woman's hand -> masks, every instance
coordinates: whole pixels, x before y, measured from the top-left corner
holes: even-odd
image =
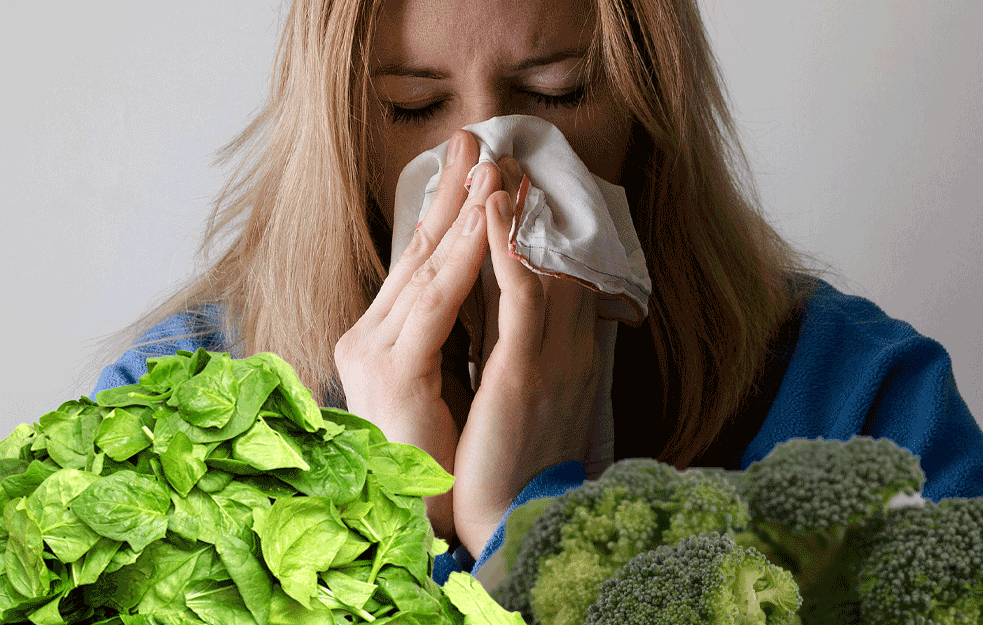
[[[464,177],[477,161],[478,144],[469,132],[455,132],[464,144],[458,156],[444,171],[430,209],[368,310],[337,343],[335,355],[349,410],[377,424],[391,441],[413,444],[425,450],[456,478],[452,493],[428,499],[428,514],[438,536],[450,539],[455,533],[472,553],[479,553],[516,495],[538,472],[565,460],[584,460],[590,429],[591,409],[599,377],[594,296],[572,281],[540,277],[507,255],[512,206],[522,176],[513,158],[501,159],[499,166],[481,165],[487,177],[464,191]],[[442,379],[441,352],[465,298],[474,285],[489,245],[498,285],[491,285],[496,297],[486,303],[482,381],[470,407],[463,432],[459,432],[451,412],[468,406],[449,406],[445,400],[446,382]]]
[[[470,133],[458,130],[453,138],[462,142],[456,158],[444,169],[434,199],[409,244],[368,309],[336,345],[335,358],[350,411],[377,424],[390,441],[412,444],[426,451],[452,475],[459,432],[449,407],[442,397],[441,348],[449,336],[460,307],[475,282],[488,248],[484,204],[500,183],[498,169],[488,163],[479,167],[469,193],[464,186],[465,176],[478,159],[478,144]],[[454,536],[452,498],[449,494],[428,499],[428,514],[437,534],[444,538]],[[484,182],[478,182],[478,171],[486,174]]]
[[[513,207],[522,174],[513,158],[499,160],[506,190],[493,193],[486,204],[487,233],[499,294],[498,302],[486,301],[485,353],[492,349],[484,363],[480,384],[458,443],[455,458],[455,484],[452,492],[455,527],[461,542],[477,557],[519,491],[540,471],[567,460],[585,461],[590,435],[593,403],[600,378],[599,325],[597,320],[594,294],[571,280],[539,276],[508,255],[507,246]],[[497,335],[491,327],[497,321]]]

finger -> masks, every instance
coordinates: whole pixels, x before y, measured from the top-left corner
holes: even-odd
[[[470,208],[477,206],[483,208],[492,193],[500,188],[502,177],[501,173],[495,165],[488,163],[483,163],[476,168],[473,183],[456,222],[440,242],[431,257],[439,265],[443,263],[451,252],[456,243],[456,240],[465,224],[464,217],[470,213]]]
[[[513,156],[503,156],[497,163],[502,175],[502,181],[503,189],[507,191],[513,202],[515,201],[523,175],[518,161]]]
[[[477,364],[481,367],[487,362],[499,337],[499,328],[498,323],[501,292],[494,274],[494,267],[489,253],[482,268],[481,281],[482,295],[485,303],[484,312],[484,334],[483,341],[479,346],[481,351],[478,355],[480,359]]]
[[[439,179],[437,190],[425,216],[415,231],[409,244],[384,282],[379,292],[365,314],[379,317],[387,315],[396,298],[418,269],[432,254],[460,213],[469,194],[464,185],[465,177],[477,161],[479,152],[477,142],[471,133],[462,129],[453,132],[449,148],[453,147],[455,138],[462,141],[460,152],[450,166],[444,168]]]
[[[496,166],[484,162],[476,170],[475,181],[465,202],[465,206],[454,223],[444,236],[430,257],[415,271],[402,291],[397,296],[384,320],[380,320],[380,326],[387,326],[393,338],[401,332],[401,328],[416,300],[428,287],[430,283],[441,271],[447,260],[459,252],[455,249],[462,232],[466,225],[466,219],[470,214],[470,208],[477,206],[482,207],[493,190],[497,189],[500,177]],[[451,270],[461,265],[452,265]]]
[[[499,332],[498,321],[498,311],[501,293],[493,273],[483,271],[481,275],[480,284],[485,305],[485,318],[493,321],[484,325],[481,339],[478,343],[481,353],[477,355],[480,375],[480,369],[490,356],[498,339]],[[497,163],[502,179],[502,187],[514,203],[523,175],[519,164],[514,157],[507,155],[499,159]],[[492,262],[489,257],[486,262]],[[506,225],[510,229],[512,225]]]
[[[508,352],[504,357],[510,361],[514,358],[527,358],[538,356],[542,339],[545,300],[542,283],[537,275],[508,253],[508,241],[514,203],[505,191],[493,193],[487,205],[488,238],[495,275],[501,294],[499,300],[499,346],[504,346],[500,351]]]
[[[466,210],[463,228],[446,260],[414,301],[394,343],[393,352],[395,358],[412,358],[438,353],[449,335],[458,314],[458,310],[475,281],[487,250],[486,221],[484,207],[474,206]]]

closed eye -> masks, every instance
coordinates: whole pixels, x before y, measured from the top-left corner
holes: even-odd
[[[391,123],[409,123],[422,124],[430,120],[446,107],[447,100],[443,100],[418,109],[411,109],[399,107],[392,102],[382,102],[387,117]],[[557,96],[528,91],[521,92],[530,96],[538,103],[546,108],[557,107],[576,108],[585,100],[586,90],[585,86],[581,86],[568,93]]]

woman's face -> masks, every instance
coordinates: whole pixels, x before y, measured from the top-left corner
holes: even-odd
[[[605,83],[586,85],[585,57],[594,25],[590,0],[388,0],[382,9],[370,64],[371,79],[377,96],[370,101],[371,161],[381,179],[382,196],[375,198],[391,226],[395,188],[401,170],[417,155],[449,139],[453,130],[497,116],[516,114],[537,116],[555,124],[592,173],[613,184],[621,184],[620,175],[631,129],[630,119],[617,105]]]

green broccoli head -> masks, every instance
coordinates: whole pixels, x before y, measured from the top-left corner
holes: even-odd
[[[938,503],[927,501],[921,506],[911,506],[891,510],[883,527],[874,534],[858,564],[857,585],[864,622],[874,625],[906,625],[910,623],[934,623],[938,625],[983,625],[983,498],[969,499],[945,499]]]
[[[491,594],[502,607],[521,613],[527,623],[536,623],[531,600],[531,591],[539,576],[541,566],[547,558],[557,556],[563,552],[564,534],[563,529],[576,517],[580,525],[592,526],[588,521],[598,509],[610,509],[611,505],[621,500],[648,501],[660,501],[668,498],[670,485],[680,478],[673,467],[649,459],[632,459],[618,462],[608,468],[599,480],[588,482],[563,494],[551,502],[528,530],[515,557],[515,563],[504,580]],[[602,572],[581,573],[584,567],[571,567],[571,579],[595,579]],[[584,563],[587,559],[577,557],[578,562]],[[567,543],[571,532],[567,530]],[[598,558],[598,566],[603,566]]]
[[[709,532],[687,537],[675,545],[664,545],[636,556],[601,586],[597,601],[589,607],[585,625],[789,625],[796,622],[796,613],[802,601],[791,573],[770,563],[755,549],[739,547],[729,535]]]
[[[727,532],[745,525],[749,517],[746,506],[728,481],[719,476],[692,472],[679,473],[673,466],[650,459],[627,459],[614,464],[597,480],[570,491],[550,504],[529,530],[516,556],[515,564],[504,581],[492,594],[505,608],[522,613],[527,622],[543,625],[581,625],[589,606],[596,598],[601,583],[637,554],[696,533],[713,530]]]
[[[670,514],[669,527],[662,535],[662,542],[666,544],[674,544],[685,537],[696,534],[712,531],[726,532],[740,530],[746,527],[750,521],[749,509],[732,481],[715,472],[707,472],[697,469],[691,469],[684,472],[681,480],[677,483],[665,508]]]
[[[913,494],[919,491],[926,480],[917,457],[889,440],[856,436],[846,441],[823,439],[794,439],[777,445],[769,455],[746,469],[742,493],[750,510],[754,533],[766,544],[772,559],[793,571],[803,592],[809,594],[818,586],[819,590],[841,566],[852,531],[863,527],[886,512],[892,499],[901,494]]]
[[[550,625],[582,625],[588,607],[596,598],[600,584],[638,552],[656,547],[666,516],[644,499],[625,498],[625,490],[619,486],[608,487],[592,508],[577,508],[572,517],[561,529],[560,552],[545,557],[540,563],[530,594],[531,608],[537,622]]]
[[[537,622],[532,605],[532,589],[538,580],[541,568],[549,578],[551,569],[563,567],[561,560],[548,561],[562,554],[565,546],[578,543],[577,535],[591,533],[595,536],[604,535],[602,527],[613,527],[614,523],[605,523],[605,518],[623,502],[629,502],[621,511],[622,516],[630,514],[630,502],[665,501],[671,493],[671,485],[679,480],[678,472],[671,466],[649,459],[630,459],[615,463],[596,481],[590,481],[565,493],[550,503],[529,529],[516,555],[515,563],[505,579],[491,594],[503,607],[520,612],[528,624]],[[578,582],[605,576],[611,567],[609,559],[597,554],[596,558],[562,556],[578,563],[568,569],[568,580],[556,580],[556,586],[572,589],[575,604],[581,604],[585,599],[576,600],[581,593],[575,589]],[[637,523],[629,523],[624,530],[607,536],[625,548],[634,542]],[[658,532],[668,524],[664,515],[656,521]],[[597,561],[596,567],[585,565],[590,561]],[[652,528],[644,528],[645,536]],[[572,593],[562,593],[563,598]],[[606,546],[606,539],[599,541]]]

